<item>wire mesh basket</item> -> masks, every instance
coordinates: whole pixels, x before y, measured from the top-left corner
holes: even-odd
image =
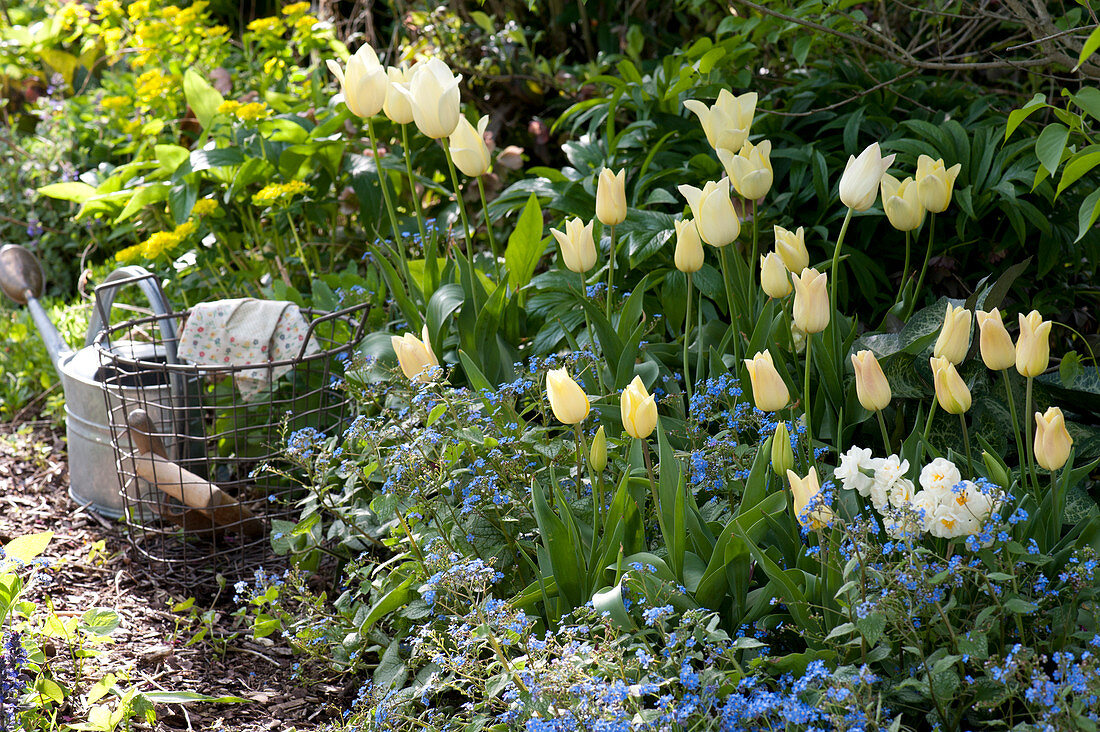
[[[301,489],[286,477],[294,472],[283,451],[284,436],[306,427],[324,431],[343,423],[351,407],[348,395],[341,387],[344,363],[363,336],[366,303],[334,312],[300,309],[309,326],[303,346],[294,358],[249,365],[213,365],[186,363],[177,358],[177,326],[182,327],[192,310],[132,319],[102,328],[94,342],[101,364],[97,377],[103,384],[128,537],[137,554],[149,562],[201,573],[243,574],[260,565],[269,556],[271,520],[296,520],[295,502]],[[265,390],[245,398],[237,387],[238,379],[268,376]],[[270,378],[273,369],[290,368],[278,378]]]

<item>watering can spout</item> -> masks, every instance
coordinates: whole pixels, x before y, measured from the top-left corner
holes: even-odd
[[[0,288],[7,297],[19,304],[26,304],[47,350],[55,369],[61,376],[60,360],[74,352],[65,342],[37,298],[41,296],[44,285],[44,277],[38,261],[30,251],[19,245],[6,245],[0,249]]]

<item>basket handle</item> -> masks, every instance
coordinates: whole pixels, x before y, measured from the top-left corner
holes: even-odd
[[[145,294],[155,314],[159,316],[169,316],[172,311],[168,303],[167,297],[155,275],[141,266],[131,265],[114,270],[94,289],[95,305],[84,345],[92,345],[100,331],[108,329],[110,320],[109,316],[118,288],[136,283]],[[176,351],[177,336],[173,319],[165,317],[158,320],[168,363],[177,363]]]
[[[298,360],[304,359],[310,341],[317,326],[334,319],[347,317],[354,312],[364,310],[369,307],[369,303],[362,303],[339,310],[330,312],[322,316],[310,321],[302,347],[298,355]],[[351,349],[361,340],[366,324],[366,317],[360,317],[351,340],[348,345]]]

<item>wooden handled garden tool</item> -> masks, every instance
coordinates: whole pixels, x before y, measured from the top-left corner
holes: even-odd
[[[262,523],[247,507],[227,494],[215,485],[166,458],[167,453],[159,437],[154,434],[155,428],[149,415],[143,409],[135,409],[130,412],[127,418],[130,438],[137,451],[133,458],[135,473],[163,492],[213,520],[214,524],[225,527],[239,525],[241,531],[250,538],[261,536],[263,531]],[[184,521],[185,529],[188,522],[186,512],[178,518]]]

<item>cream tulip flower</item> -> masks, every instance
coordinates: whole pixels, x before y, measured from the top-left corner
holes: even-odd
[[[694,273],[701,269],[704,262],[704,252],[701,240],[695,223],[693,219],[688,218],[674,221],[676,236],[674,259],[675,266],[680,271],[686,273]]]
[[[946,358],[932,356],[929,361],[933,372],[935,393],[939,405],[947,412],[951,414],[962,414],[969,410],[972,402],[971,393],[952,362]]]
[[[809,254],[805,244],[804,228],[800,226],[793,232],[775,224],[773,228],[776,251],[790,273],[798,275],[809,266]]]
[[[950,205],[954,183],[961,169],[961,164],[956,164],[950,168],[946,168],[943,159],[933,160],[930,156],[922,154],[918,157],[916,179],[921,205],[927,210],[933,213],[943,212]]]
[[[790,275],[781,258],[776,252],[770,252],[760,257],[761,279],[761,286],[765,293],[770,297],[778,299],[782,298],[791,293],[792,285]]]
[[[546,380],[547,392],[552,411],[556,419],[565,424],[578,424],[586,419],[590,410],[590,402],[580,385],[569,376],[568,371],[564,368],[548,370]]]
[[[740,221],[731,201],[729,191],[729,179],[724,177],[718,181],[707,182],[702,190],[689,185],[681,185],[677,188],[689,203],[700,236],[705,243],[717,247],[723,247],[733,242],[740,233]]]
[[[850,156],[840,181],[840,199],[846,206],[856,211],[868,210],[874,204],[879,192],[880,181],[894,160],[895,155],[882,156],[879,144],[875,141],[858,156]]]
[[[1016,353],[1014,344],[1003,323],[1001,313],[995,308],[988,312],[980,310],[975,312],[980,333],[980,350],[983,361],[989,370],[998,371],[1007,369],[1014,365],[1016,360]]]
[[[969,349],[971,341],[972,319],[971,312],[963,306],[955,307],[948,302],[941,331],[934,346],[933,355],[937,357],[945,357],[954,364],[958,364],[963,361]]]
[[[754,402],[757,408],[765,412],[774,412],[784,408],[789,404],[790,396],[786,385],[776,369],[770,351],[757,352],[752,359],[743,359],[749,375],[753,393]]]
[[[1036,412],[1034,416],[1037,427],[1034,440],[1034,452],[1036,460],[1040,466],[1049,471],[1054,471],[1063,467],[1067,462],[1073,441],[1067,430],[1063,413],[1060,408],[1051,406],[1045,413]]]
[[[770,158],[772,145],[770,141],[765,140],[756,145],[746,140],[740,151],[736,154],[724,148],[718,148],[717,153],[736,191],[744,198],[751,201],[759,200],[767,194],[772,186],[774,176]]]
[[[623,222],[627,215],[627,204],[625,190],[625,168],[614,174],[610,169],[604,168],[598,177],[596,200],[596,217],[603,224],[607,226],[613,226]]]
[[[736,97],[729,91],[723,88],[714,105],[709,107],[705,103],[695,100],[686,100],[683,105],[697,115],[712,148],[733,151],[740,150],[748,136],[755,112],[758,96],[754,91]]]
[[[640,377],[636,376],[621,395],[621,416],[624,428],[631,437],[645,439],[653,432],[656,426],[658,414],[654,396],[649,394]]]
[[[410,103],[415,124],[421,133],[430,138],[439,139],[449,137],[458,125],[460,116],[460,96],[458,85],[462,78],[461,75],[454,75],[446,64],[440,59],[434,57],[416,65],[407,88],[401,85],[391,87],[407,97]]]
[[[806,268],[800,275],[790,274],[795,293],[792,314],[794,325],[807,334],[822,332],[827,327],[831,316],[827,287],[827,273],[818,272],[815,268]]]
[[[871,350],[862,350],[850,356],[855,370],[857,395],[859,401],[864,408],[873,412],[885,409],[891,401],[892,393],[889,383],[882,370],[881,366]]]
[[[464,116],[460,116],[457,126],[454,131],[449,137],[449,147],[453,162],[466,176],[473,178],[479,177],[489,172],[492,163],[490,154],[484,139],[485,131],[489,122],[489,116],[482,116],[476,128]]]
[[[340,64],[334,59],[327,59],[326,66],[340,81],[346,105],[352,113],[362,118],[371,118],[382,110],[388,91],[388,79],[386,69],[380,63],[376,53],[368,44],[364,44],[349,59],[345,68],[341,68]]]
[[[1021,375],[1027,377],[1034,377],[1043,373],[1049,364],[1049,335],[1052,325],[1051,321],[1044,321],[1038,311],[1033,310],[1026,316],[1019,314],[1020,333],[1016,345],[1016,368]]]
[[[386,117],[396,124],[408,124],[414,121],[413,111],[408,97],[395,87],[399,85],[407,90],[416,68],[403,64],[397,67],[391,66],[386,68],[388,84],[383,110]]]
[[[400,337],[391,335],[391,344],[397,357],[401,370],[408,379],[414,382],[424,383],[432,381],[437,377],[436,369],[439,363],[431,347],[426,323],[422,330],[422,338],[417,338],[413,333],[407,333]]]
[[[590,221],[586,226],[579,217],[565,222],[565,232],[555,229],[549,230],[558,242],[566,268],[574,272],[583,274],[589,271],[595,264],[597,255],[593,234],[594,221]]]
[[[830,507],[824,505],[812,506],[821,490],[820,481],[815,467],[811,467],[806,478],[801,478],[792,470],[787,470],[787,476],[793,496],[794,510],[797,520],[806,528],[817,530],[827,527],[833,520],[835,515]]]
[[[925,210],[920,201],[917,186],[912,177],[908,177],[900,181],[886,172],[882,177],[880,185],[884,210],[891,225],[899,231],[911,231],[920,227],[923,222]]]

